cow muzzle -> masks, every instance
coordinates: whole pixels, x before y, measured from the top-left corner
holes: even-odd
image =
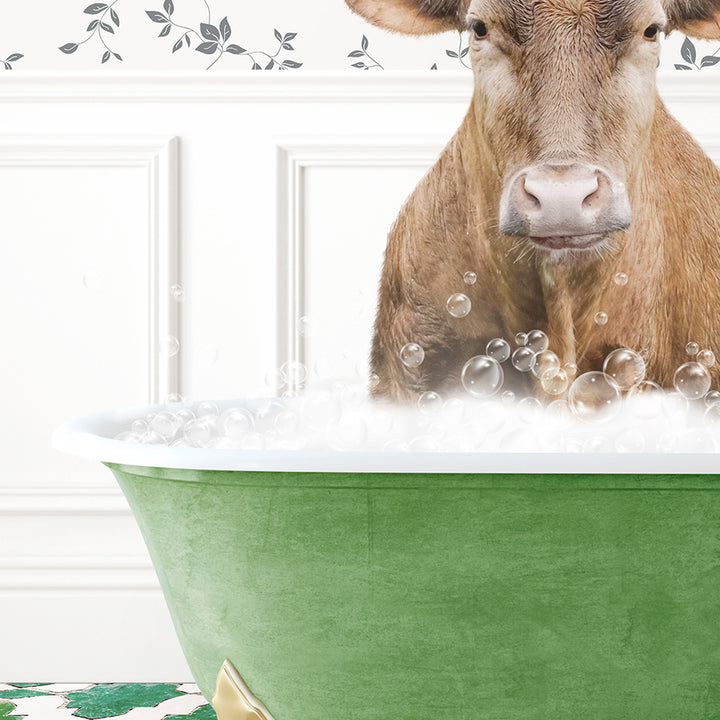
[[[624,184],[612,179],[608,172],[598,167],[582,163],[564,164],[547,163],[525,168],[513,176],[506,185],[501,196],[499,223],[500,231],[508,235],[528,237],[537,246],[552,250],[589,248],[605,239],[612,232],[629,228],[631,220],[631,210],[628,194]]]

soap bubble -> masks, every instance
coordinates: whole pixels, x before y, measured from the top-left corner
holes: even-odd
[[[170,294],[176,302],[183,302],[185,293],[181,285],[177,284],[170,285]]]
[[[685,398],[689,400],[695,400],[704,396],[710,388],[711,384],[711,377],[706,367],[697,362],[689,362],[680,366],[675,372],[673,382],[675,389]]]
[[[570,385],[570,379],[563,368],[550,368],[544,372],[541,378],[541,385],[544,391],[551,395],[558,395],[564,393]]]
[[[439,412],[442,407],[443,401],[441,396],[437,393],[433,391],[425,391],[419,396],[417,405],[420,411],[429,414],[433,414]]]
[[[223,412],[220,416],[219,422],[222,432],[235,441],[254,429],[254,420],[250,412],[244,408],[234,407]]]
[[[715,390],[711,390],[705,395],[704,400],[706,407],[710,407],[719,403],[720,403],[720,391]]]
[[[145,419],[139,418],[132,422],[130,431],[135,434],[139,436],[143,434],[147,431],[149,427],[148,423]]]
[[[546,407],[545,412],[548,418],[556,421],[565,424],[572,419],[572,413],[569,405],[567,401],[560,399],[550,402]]]
[[[455,425],[461,422],[466,416],[466,410],[465,403],[459,398],[450,398],[443,403],[441,411],[441,416],[444,421],[452,425]]]
[[[153,430],[149,430],[139,438],[139,442],[144,444],[163,445],[167,445],[167,440],[164,436],[157,432]]]
[[[535,363],[535,352],[528,347],[522,346],[514,351],[512,355],[512,365],[518,370],[522,372],[527,372],[531,371]]]
[[[507,360],[510,356],[511,352],[511,348],[508,342],[502,338],[494,338],[487,343],[486,348],[486,354],[501,363]]]
[[[411,342],[403,346],[400,352],[400,359],[407,367],[414,368],[418,367],[424,360],[425,354],[423,348],[416,343]]]
[[[716,403],[707,407],[704,413],[704,419],[706,423],[714,428],[720,428],[720,403]]]
[[[559,369],[561,364],[557,355],[554,352],[547,350],[536,352],[535,361],[531,369],[533,374],[538,378],[540,378],[549,370]]]
[[[698,352],[696,356],[696,360],[707,368],[711,368],[715,363],[716,359],[715,355],[712,350],[707,349],[703,349]]]
[[[629,391],[627,397],[631,401],[630,406],[632,413],[638,417],[647,418],[658,417],[662,412],[663,401],[665,394],[662,388],[657,384],[651,381],[644,380],[632,387]]]
[[[204,447],[214,435],[215,429],[215,424],[213,416],[207,416],[203,417],[199,417],[186,423],[183,429],[183,436],[187,444],[192,447]]]
[[[169,357],[173,357],[178,354],[180,346],[179,340],[174,336],[168,335],[161,339],[160,346],[160,353],[165,356]]]
[[[476,273],[472,271],[468,271],[463,274],[463,279],[466,284],[471,285],[475,284],[477,277]]]
[[[513,391],[508,390],[502,393],[501,398],[502,403],[506,406],[511,405],[515,402],[516,396]]]
[[[608,321],[608,317],[607,313],[603,311],[600,311],[595,314],[594,318],[594,322],[598,325],[605,325]]]
[[[290,409],[283,409],[274,417],[274,427],[278,434],[283,436],[287,436],[291,435],[297,431],[299,427],[300,421],[299,415],[294,411]]]
[[[548,336],[542,331],[537,329],[533,329],[527,335],[525,345],[533,351],[533,352],[538,353],[545,351],[549,344]]]
[[[180,403],[184,401],[183,396],[178,393],[170,393],[166,399],[166,403],[171,404]]]
[[[614,281],[616,285],[623,286],[627,285],[628,279],[628,275],[623,272],[619,272],[614,275]]]
[[[604,362],[603,367],[603,371],[612,378],[621,390],[628,390],[643,380],[646,372],[646,367],[643,358],[636,352],[627,348],[619,348],[609,353]]]
[[[533,397],[526,397],[518,402],[518,416],[522,421],[531,424],[541,419],[543,414],[543,407],[539,400]]]
[[[171,412],[167,411],[162,411],[153,416],[149,424],[149,429],[161,435],[167,440],[173,438],[178,428],[177,420]]]
[[[204,416],[219,416],[219,410],[216,404],[210,401],[204,401],[199,403],[195,411],[196,416],[200,418]]]
[[[467,316],[471,309],[471,301],[467,296],[461,293],[455,293],[449,297],[446,304],[448,312],[455,318],[461,318]]]
[[[612,192],[615,194],[623,194],[626,190],[626,184],[620,181],[615,181],[612,185]]]
[[[565,371],[570,379],[574,379],[576,376],[578,371],[578,367],[576,363],[572,362],[568,362],[562,366]]]
[[[285,404],[279,400],[270,400],[263,403],[256,408],[253,418],[254,422],[255,430],[261,433],[266,433],[271,430],[273,430],[276,417],[285,408]]]
[[[592,371],[583,374],[576,378],[572,384],[568,396],[568,402],[576,418],[588,422],[603,422],[614,418],[621,409],[621,397],[620,390],[611,377],[602,372]]]
[[[375,388],[380,384],[380,379],[378,375],[374,373],[371,373],[368,378],[368,386],[371,390]]]
[[[285,384],[295,386],[302,385],[307,377],[307,370],[304,364],[296,360],[292,360],[290,361],[286,361],[280,368],[280,376]]]
[[[665,394],[664,401],[662,405],[662,410],[664,414],[674,422],[680,422],[685,418],[688,408],[688,401],[680,392],[672,391]]]
[[[695,356],[699,351],[699,345],[695,342],[691,341],[686,344],[685,349],[688,355]]]
[[[313,333],[313,324],[311,320],[308,316],[302,316],[297,319],[296,324],[296,331],[300,336],[305,337],[311,337]]]
[[[527,334],[523,332],[520,332],[515,335],[515,341],[516,345],[521,346],[522,346],[526,345],[527,341]]]
[[[461,374],[461,380],[464,387],[473,397],[484,398],[489,397],[495,394],[503,384],[504,374],[502,367],[494,358],[484,355],[478,355],[467,361],[463,367]]]

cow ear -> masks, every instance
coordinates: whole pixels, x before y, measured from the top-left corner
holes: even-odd
[[[465,16],[468,4],[467,0],[346,0],[347,4],[353,12],[357,13],[373,24],[388,30],[413,35],[433,34],[453,30],[462,30],[466,29]]]
[[[679,30],[685,34],[699,39],[720,40],[720,0],[666,0],[665,9],[668,19],[666,31]]]

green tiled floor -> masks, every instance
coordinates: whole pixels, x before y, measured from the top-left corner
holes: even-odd
[[[0,720],[67,720],[71,718],[99,719],[110,718],[121,718],[125,720],[216,720],[215,713],[194,684],[152,683],[128,683],[102,684],[80,683],[35,684],[31,683],[0,683]]]

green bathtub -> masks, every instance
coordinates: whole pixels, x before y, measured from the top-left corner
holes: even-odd
[[[717,456],[507,455],[258,452],[188,450],[129,445],[106,439],[123,413],[87,417],[62,429],[56,447],[107,462],[123,490],[145,538],[188,663],[202,692],[211,699],[223,660],[228,659],[273,720],[427,720],[445,715],[459,720],[720,719],[720,475]],[[667,474],[690,468],[699,474]],[[396,471],[401,462],[412,472]]]

